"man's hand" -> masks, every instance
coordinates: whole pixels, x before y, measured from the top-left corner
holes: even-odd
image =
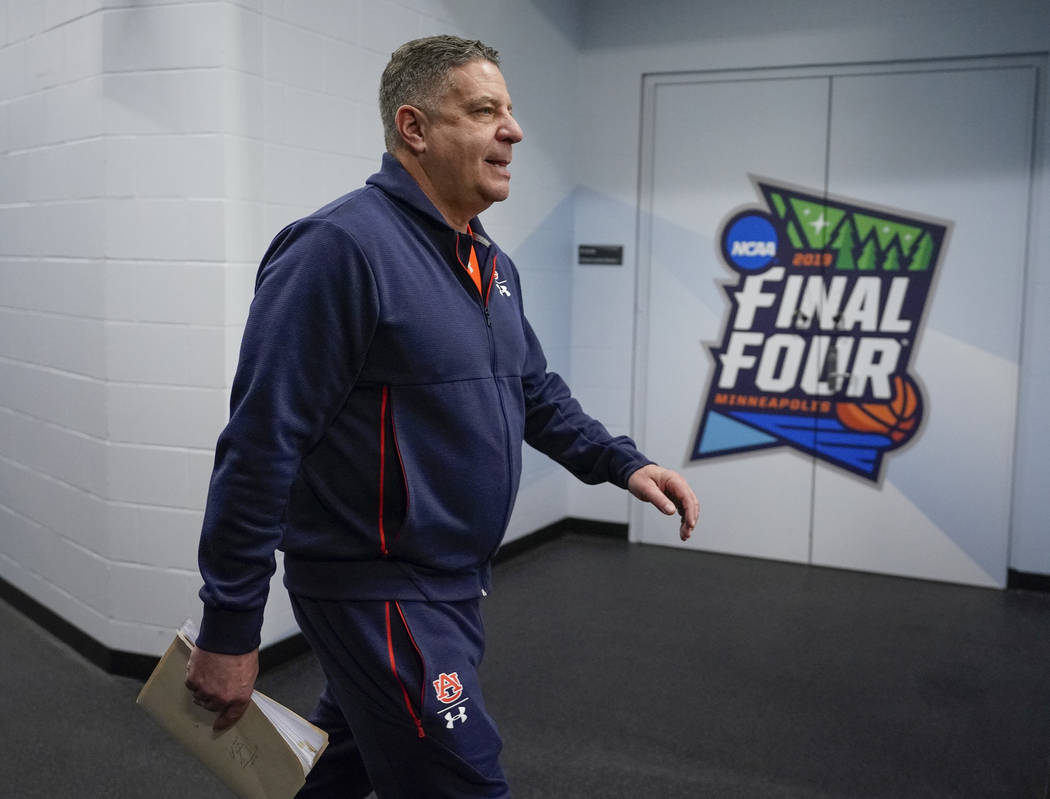
[[[196,647],[192,651],[187,667],[186,687],[194,694],[194,703],[208,710],[219,714],[212,728],[218,732],[229,728],[243,715],[250,701],[254,684],[258,674],[258,649],[242,655],[232,655],[209,652]]]
[[[654,464],[649,464],[632,473],[628,482],[628,490],[637,498],[652,504],[665,514],[672,515],[677,511],[681,517],[680,536],[683,541],[689,538],[698,521],[699,513],[699,503],[696,496],[684,478],[678,473]]]

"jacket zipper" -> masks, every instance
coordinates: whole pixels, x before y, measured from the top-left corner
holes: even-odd
[[[494,333],[488,303],[493,282],[497,273],[497,257],[494,253],[492,260],[492,266],[484,302],[484,308],[488,329],[491,359],[491,369],[500,405],[505,437],[506,487],[506,503],[503,518],[503,528],[505,529],[509,520],[511,504],[511,490],[512,474],[510,453],[512,445],[510,438],[509,426],[503,394],[499,381],[496,375],[496,350]],[[498,542],[488,554],[487,560],[491,559],[499,545]]]
[[[477,298],[484,315],[490,352],[490,369],[499,401],[505,439],[506,485],[506,502],[503,518],[503,528],[507,526],[511,505],[511,484],[512,480],[510,451],[512,444],[510,440],[509,426],[503,393],[496,375],[496,349],[492,318],[489,306],[489,299],[497,271],[497,256],[493,253],[490,273],[484,296],[479,295],[471,280],[469,290]],[[465,285],[468,279],[466,269],[459,254],[459,241],[458,236],[463,234],[456,233],[457,238],[455,250],[461,273],[460,282]],[[491,559],[499,545],[498,542],[489,553],[487,559]]]
[[[384,523],[386,452],[386,419],[388,408],[389,390],[386,384],[382,388],[380,404],[380,442],[379,473],[378,530],[380,541],[381,555],[386,558],[389,554],[386,542]]]

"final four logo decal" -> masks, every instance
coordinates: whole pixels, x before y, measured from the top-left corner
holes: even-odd
[[[692,455],[692,461],[785,445],[875,482],[880,480],[885,456],[916,437],[927,409],[919,381],[911,371],[912,358],[950,222],[835,198],[785,184],[755,178],[756,191],[765,204],[731,214],[721,228],[721,253],[726,264],[738,277],[726,287],[731,307],[720,343],[708,345],[714,367]]]

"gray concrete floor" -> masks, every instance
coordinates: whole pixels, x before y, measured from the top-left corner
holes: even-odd
[[[1050,594],[1001,592],[628,544],[601,538],[569,536],[498,565],[494,591],[485,604],[489,641],[485,664],[486,700],[505,737],[504,765],[518,799],[543,797],[777,799],[1046,799],[1050,763]],[[0,795],[17,799],[77,797],[224,797],[229,795],[133,703],[141,683],[103,673],[9,607],[0,603],[6,647],[0,667]],[[303,655],[263,675],[259,688],[305,715],[324,680],[311,655]]]

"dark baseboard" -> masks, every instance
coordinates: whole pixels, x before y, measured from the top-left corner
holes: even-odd
[[[559,521],[502,545],[498,550],[494,558],[494,563],[499,564],[559,538],[565,534],[564,525],[565,519]]]
[[[1007,589],[1012,590],[1023,590],[1050,593],[1050,574],[1045,574],[1025,572],[1009,569],[1008,574]]]
[[[0,579],[0,598],[101,669],[111,674],[146,681],[160,659],[155,656],[110,649],[7,581]],[[567,533],[607,536],[626,539],[628,525],[573,518],[567,518],[517,539],[500,548],[495,559],[497,563],[504,562],[518,555],[561,537]],[[309,646],[301,634],[296,634],[260,650],[260,667],[262,671],[276,667],[309,650]]]
[[[569,517],[560,522],[565,527],[563,532],[612,538],[626,541],[628,537],[628,527],[627,523],[606,522],[581,518]]]
[[[559,538],[568,533],[599,536],[628,540],[628,526],[624,523],[604,522],[573,517],[567,517],[531,533],[527,534],[501,546],[496,555],[494,562],[498,564]]]
[[[627,540],[627,525],[614,522],[596,522],[592,519],[577,519],[573,517],[567,517],[559,521],[528,533],[502,546],[496,554],[495,563],[502,563],[530,550],[559,539],[567,533],[572,532],[584,535],[603,535],[607,538]]]
[[[0,598],[48,632],[105,671],[121,676],[148,677],[159,659],[155,657],[110,649],[7,581],[0,579]]]
[[[111,674],[145,681],[153,671],[160,657],[111,649],[76,627],[36,600],[0,578],[0,598],[89,661],[104,671]],[[301,634],[296,634],[260,650],[260,670],[264,671],[277,666],[307,651],[309,646]]]
[[[289,637],[261,649],[259,659],[260,671],[263,672],[276,667],[309,651],[309,645],[301,633],[297,633]]]

